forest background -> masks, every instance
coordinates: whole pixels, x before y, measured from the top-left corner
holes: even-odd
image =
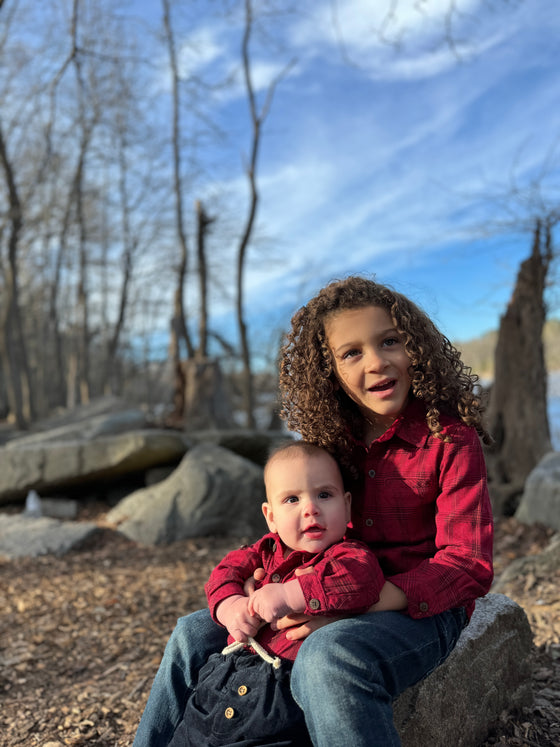
[[[546,527],[522,525],[511,516],[528,471],[551,446],[546,419],[547,379],[552,445],[560,443],[560,354],[557,267],[559,93],[557,57],[560,7],[556,0],[215,0],[0,0],[0,419],[8,430],[25,430],[52,413],[112,394],[146,406],[156,421],[175,427],[275,425],[276,359],[279,339],[292,313],[330,279],[354,272],[373,274],[422,305],[492,389],[490,417],[502,437],[488,461],[496,510],[496,575],[519,556],[530,563],[505,591],[527,611],[539,651],[534,675],[535,707],[505,717],[485,745],[558,745],[560,610],[556,569],[535,566],[553,531]],[[178,616],[205,604],[203,582],[234,538],[202,538],[163,548],[146,548],[110,534],[82,552],[0,562],[3,598],[2,731],[6,744],[130,746],[164,646]],[[105,508],[85,503],[78,519],[103,522]]]
[[[174,421],[189,420],[191,403],[213,398],[206,411],[221,425],[266,423],[262,409],[273,415],[277,342],[292,312],[326,280],[352,272],[370,272],[416,299],[463,350],[467,339],[495,329],[511,295],[518,266],[528,254],[537,222],[550,232],[553,260],[557,205],[557,108],[549,106],[558,90],[552,50],[560,20],[558,5],[549,1],[486,3],[477,0],[369,3],[356,0],[322,0],[304,8],[288,0],[234,1],[57,0],[44,6],[24,0],[0,0],[0,186],[4,206],[0,216],[0,357],[0,415],[22,428],[52,412],[111,392],[143,403]],[[557,316],[555,266],[551,261],[541,292],[549,318]],[[489,355],[471,364],[484,378],[493,375]]]

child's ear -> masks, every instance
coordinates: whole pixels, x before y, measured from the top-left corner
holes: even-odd
[[[267,523],[269,530],[276,533],[276,525],[274,521],[273,513],[271,505],[267,502],[262,503],[262,509],[264,517]]]
[[[351,493],[347,491],[344,495],[346,512],[346,521],[347,525],[350,521],[351,517]]]

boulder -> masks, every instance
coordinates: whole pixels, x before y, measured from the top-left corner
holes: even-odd
[[[395,723],[404,747],[477,747],[484,742],[493,725],[497,723],[503,711],[514,711],[529,705],[532,701],[531,674],[533,647],[532,633],[526,614],[518,604],[503,594],[491,593],[477,601],[475,611],[468,626],[464,630],[455,648],[446,661],[424,680],[406,691],[395,701],[394,710]]]
[[[19,448],[23,446],[36,445],[41,443],[62,442],[89,441],[104,436],[115,435],[131,431],[145,429],[149,427],[145,413],[137,409],[119,410],[100,413],[95,409],[93,411],[89,410],[84,411],[80,410],[72,416],[68,415],[65,419],[41,422],[36,426],[37,430],[31,433],[19,436],[11,440],[6,444],[6,448]]]
[[[46,517],[29,517],[22,514],[16,515],[0,514],[0,557],[12,559],[30,556],[35,557],[47,554],[63,555],[71,550],[79,549],[97,534],[104,531],[94,523],[82,522],[63,521]]]
[[[251,461],[264,468],[270,451],[279,445],[294,438],[289,432],[252,430],[242,429],[235,430],[221,429],[206,429],[197,431],[190,431],[188,435],[190,440],[193,444],[211,444],[225,448]]]
[[[261,510],[261,504],[265,496],[262,468],[224,448],[208,444],[202,444],[192,448],[185,456],[177,468],[168,478],[157,484],[137,491],[127,497],[108,513],[107,520],[118,526],[119,531],[131,539],[144,544],[167,544],[187,538],[216,534],[249,537],[254,540],[267,530]]]
[[[98,436],[92,440],[81,440],[67,441],[47,438],[30,444],[21,438],[10,442],[0,449],[0,505],[23,500],[32,488],[42,496],[59,493],[94,483],[115,481],[159,465],[178,464],[189,446],[186,436],[176,431],[148,429],[109,436]]]
[[[540,523],[560,531],[560,452],[551,452],[545,455],[528,476],[520,503],[515,514],[515,518],[526,524]]]

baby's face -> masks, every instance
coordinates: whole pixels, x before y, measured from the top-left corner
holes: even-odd
[[[265,480],[268,502],[263,504],[263,512],[270,530],[278,533],[282,541],[289,549],[313,553],[320,552],[344,536],[350,517],[350,493],[345,492],[339,469],[335,461],[327,454],[309,455],[297,452],[276,457],[267,467]]]

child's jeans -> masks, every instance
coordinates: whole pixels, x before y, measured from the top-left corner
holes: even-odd
[[[428,674],[446,658],[453,648],[466,621],[465,610],[461,608],[417,621],[399,612],[376,612],[334,622],[319,629],[306,639],[299,651],[292,672],[292,694],[304,711],[307,725],[315,747],[358,747],[375,744],[387,746],[401,744],[392,719],[392,701],[402,692]],[[226,645],[227,632],[211,620],[208,610],[201,610],[179,620],[168,642],[132,747],[166,747],[181,719],[186,701],[196,681],[196,674],[212,653],[219,651]]]

